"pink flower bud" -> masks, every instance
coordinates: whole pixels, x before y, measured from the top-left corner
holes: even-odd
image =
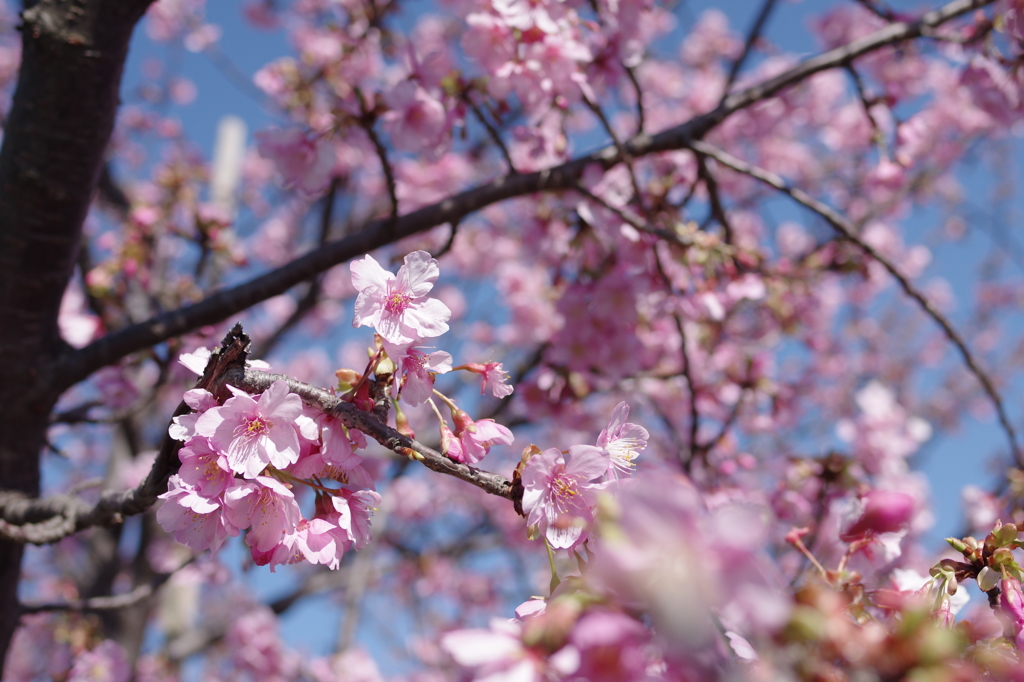
[[[1007,623],[1013,630],[1015,643],[1020,650],[1024,645],[1024,595],[1021,590],[1021,584],[1016,578],[1006,577],[1001,582],[1002,593],[999,598],[999,609],[998,613],[1003,621]]]
[[[909,523],[914,513],[914,498],[904,493],[890,491],[874,490],[858,499],[858,515],[853,515],[851,521],[846,524],[839,537],[847,543],[863,539],[868,536],[894,532],[904,529]]]

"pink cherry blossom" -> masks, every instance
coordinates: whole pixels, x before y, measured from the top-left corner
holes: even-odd
[[[584,524],[593,519],[593,508],[599,486],[592,483],[608,471],[610,464],[610,455],[596,447],[584,445],[571,446],[567,457],[557,448],[548,449],[530,459],[521,475],[524,488],[523,507],[529,524],[536,525],[553,548],[569,548],[581,538]]]
[[[513,393],[514,387],[507,383],[510,375],[504,370],[502,362],[489,362],[484,364],[478,363],[468,363],[464,367],[470,371],[482,375],[481,394],[483,395],[489,387],[493,396],[497,398],[504,398]]]
[[[614,478],[631,475],[635,467],[634,460],[646,446],[649,438],[649,433],[644,427],[625,421],[629,414],[629,405],[625,402],[620,402],[614,409],[608,425],[600,434],[597,443],[597,447],[601,448],[609,454],[611,463],[609,474]]]
[[[878,535],[897,532],[906,528],[914,514],[915,508],[914,498],[907,494],[895,491],[873,490],[858,499],[840,533],[840,538],[847,542],[863,539],[871,535]]]
[[[392,394],[395,399],[399,397],[410,406],[420,405],[432,395],[435,374],[443,374],[452,370],[452,356],[445,351],[435,351],[429,354],[411,345],[402,347],[385,341],[384,346],[389,358],[395,363],[396,369],[392,386]]]
[[[179,355],[178,362],[200,377],[204,372],[212,353],[210,349],[206,347],[199,347],[191,353],[183,353]]]
[[[200,437],[191,440],[178,452],[181,465],[178,474],[182,481],[195,490],[202,496],[208,499],[214,498],[222,494],[233,480],[233,474],[227,463],[226,457],[221,453],[211,448],[207,439]]]
[[[178,474],[169,479],[169,490],[158,497],[166,501],[157,511],[157,521],[165,531],[172,533],[177,541],[197,551],[209,549],[216,551],[224,542],[229,534],[237,536],[237,530],[230,526],[223,517],[224,508],[221,502],[215,499],[208,499],[186,484]]]
[[[400,83],[386,93],[384,98],[391,110],[383,115],[384,126],[396,148],[413,153],[428,152],[432,155],[439,155],[446,140],[448,127],[448,115],[443,104],[422,87],[409,80]]]
[[[331,498],[334,508],[340,515],[339,527],[347,533],[353,547],[357,550],[364,548],[372,540],[371,525],[371,518],[374,511],[381,505],[381,497],[379,493],[369,490],[350,491],[343,488],[340,493]]]
[[[1018,649],[1024,648],[1024,594],[1022,590],[1020,581],[1013,577],[1005,577],[1000,581],[1001,593],[999,599],[1000,614],[1002,618],[1010,627],[1013,633],[1015,643]]]
[[[544,682],[551,679],[558,679],[577,671],[580,657],[574,647],[565,647],[548,658],[542,652],[524,645],[522,638],[522,624],[494,619],[490,623],[490,629],[468,629],[449,632],[441,638],[441,646],[459,665],[471,669],[471,680],[514,680],[518,682]]]
[[[278,622],[273,612],[267,607],[263,606],[236,614],[231,620],[226,634],[227,650],[238,670],[243,671],[250,677],[268,680],[284,680],[297,678],[300,667],[299,656],[286,648],[277,631]]]
[[[196,435],[195,426],[202,413],[217,406],[216,398],[210,392],[203,389],[191,389],[183,395],[183,401],[195,411],[191,413],[174,417],[167,433],[175,440],[186,441]]]
[[[333,570],[339,568],[340,560],[345,548],[337,542],[333,532],[337,530],[337,526],[322,518],[315,518],[308,521],[304,520],[300,521],[296,528],[296,546],[310,564],[322,564]]]
[[[325,464],[338,467],[345,470],[358,466],[364,459],[354,451],[367,446],[365,436],[357,430],[349,430],[337,419],[324,414],[316,418],[319,425],[322,442],[320,454]]]
[[[68,674],[65,682],[127,682],[131,677],[132,671],[123,647],[113,640],[104,640],[95,647],[80,654],[75,660],[74,664]]]
[[[415,251],[406,256],[397,276],[383,269],[372,256],[366,255],[363,259],[351,262],[352,284],[359,293],[355,305],[354,327],[373,326],[381,337],[396,345],[410,344],[418,339],[438,336],[448,331],[447,321],[452,313],[440,300],[426,297],[440,273],[438,263],[426,251]]]
[[[282,130],[273,128],[266,131],[257,132],[256,137],[260,154],[274,162],[283,179],[285,188],[289,189],[294,188],[305,194],[314,196],[322,193],[330,183],[336,159],[334,148],[330,141],[323,137],[311,139],[302,130],[296,129]]]
[[[454,436],[459,444],[456,448],[449,440],[449,447],[446,453],[454,460],[468,464],[473,464],[480,461],[489,452],[492,445],[497,444],[511,445],[515,438],[509,429],[491,419],[483,419],[474,422],[464,411],[458,410],[455,415],[456,430]]]
[[[620,613],[601,610],[595,610],[587,613],[576,623],[570,636],[570,642],[579,650],[581,663],[578,673],[581,678],[593,682],[617,682],[621,680],[644,679],[646,671],[653,662],[648,644],[649,634],[647,629],[635,619]]]
[[[226,454],[231,470],[248,478],[256,478],[269,464],[283,469],[296,461],[300,453],[298,437],[296,433],[296,421],[302,412],[301,399],[296,395],[290,393],[286,382],[277,380],[256,400],[239,390],[223,406],[207,410],[196,423],[197,434],[208,437],[213,446]]]
[[[512,30],[502,19],[491,14],[477,12],[468,15],[465,20],[469,28],[463,36],[461,43],[465,53],[475,62],[491,73],[496,72],[507,62],[515,58],[515,46]]]
[[[301,518],[301,513],[292,492],[277,480],[263,475],[251,481],[240,481],[225,493],[225,517],[237,528],[249,528],[245,543],[258,552],[268,552],[280,544],[286,535],[292,535]]]

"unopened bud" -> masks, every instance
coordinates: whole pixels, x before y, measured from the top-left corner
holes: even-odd
[[[995,533],[998,546],[1004,547],[1017,540],[1018,530],[1015,524],[1011,523],[1007,523],[1002,525]]]
[[[994,566],[1009,566],[1015,563],[1014,557],[1012,549],[1005,547],[1001,547],[993,550],[991,561]]]
[[[378,361],[374,370],[375,375],[382,376],[394,374],[397,368],[393,360],[387,357],[383,357]]]
[[[1000,574],[986,566],[982,568],[977,577],[977,582],[979,587],[983,592],[987,592],[996,587],[997,587],[1001,578]]]
[[[452,411],[453,421],[454,421],[457,433],[461,433],[465,431],[472,433],[476,433],[478,429],[473,419],[464,411],[459,409]]]
[[[338,382],[338,392],[343,393],[350,391],[352,387],[356,385],[361,377],[359,373],[351,369],[339,369],[335,372]]]
[[[946,538],[946,542],[956,551],[966,555],[970,554],[971,551],[966,544],[962,541],[952,537]]]
[[[397,404],[395,402],[395,408],[396,430],[403,435],[407,436],[411,439],[415,439],[415,431],[410,425],[407,417]]]

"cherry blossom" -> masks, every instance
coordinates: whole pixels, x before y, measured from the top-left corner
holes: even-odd
[[[260,476],[251,481],[240,481],[225,493],[225,517],[236,527],[249,529],[246,535],[246,543],[255,551],[265,553],[276,549],[293,532],[301,517],[301,513],[292,492],[279,482],[270,477]]]
[[[370,254],[351,264],[352,284],[359,293],[355,306],[354,327],[373,326],[384,339],[396,345],[409,344],[419,339],[436,337],[448,331],[447,321],[450,317],[450,310],[440,301],[427,296],[439,274],[438,262],[423,251],[415,251],[406,256],[397,276],[384,270]]]
[[[502,362],[489,362],[484,364],[478,363],[468,363],[464,367],[470,371],[482,375],[481,392],[482,396],[489,389],[495,398],[505,398],[513,393],[514,387],[508,383],[509,375],[504,369]]]
[[[235,56],[231,22],[209,23],[202,0],[159,0],[148,9],[140,55],[122,86],[48,110],[74,90],[35,87],[47,26],[76,25],[93,51],[62,51],[54,74],[121,73],[131,28],[103,32],[102,2],[37,3],[19,17],[0,4],[0,92],[5,148],[0,191],[13,216],[1,278],[5,382],[4,479],[0,492],[0,562],[21,576],[0,588],[3,679],[129,679],[169,682],[188,675],[241,680],[707,680],[1024,680],[1024,559],[1016,519],[1024,518],[1024,451],[1019,444],[1024,286],[1008,235],[989,231],[1013,196],[1012,159],[1024,119],[1024,0],[928,0],[916,8],[903,3],[736,3],[693,14],[661,0],[246,1],[240,9],[260,36]],[[239,55],[275,121],[241,106],[210,137],[194,127],[210,85],[175,55],[202,50],[223,69]],[[295,623],[338,622],[337,599],[303,598],[341,568],[342,625],[326,645],[295,630]],[[960,526],[950,472],[969,482],[988,455],[997,479],[960,490],[970,536],[934,539]],[[927,442],[960,434],[970,443],[920,455]],[[155,497],[157,529],[137,518]],[[278,371],[245,356],[265,351]],[[804,45],[786,25],[809,26]]]
[[[581,538],[585,524],[593,518],[593,508],[599,488],[594,482],[608,471],[610,464],[610,455],[593,446],[575,445],[570,448],[567,456],[556,448],[546,450],[530,459],[522,475],[524,489],[523,508],[531,525],[536,525],[553,548],[569,548]]]
[[[99,644],[78,656],[67,677],[68,682],[127,682],[131,677],[131,667],[128,662],[125,652],[122,646],[116,642],[109,640],[105,640]]]
[[[492,445],[497,444],[510,445],[515,440],[509,429],[491,419],[472,420],[464,411],[455,411],[454,420],[457,428],[453,434],[443,422],[442,424],[442,450],[456,461],[471,464],[477,463],[489,452]]]
[[[442,637],[441,645],[458,664],[473,670],[472,680],[512,679],[527,682],[542,682],[549,679],[549,674],[569,675],[578,669],[578,653],[571,646],[556,654],[549,659],[523,644],[520,624],[492,620],[489,630],[462,630],[450,632]]]
[[[869,535],[893,533],[906,528],[915,510],[914,498],[904,493],[894,491],[874,490],[859,498],[853,506],[847,516],[848,521],[844,523],[840,535],[843,540],[848,542],[861,539]]]
[[[620,402],[614,409],[608,425],[599,435],[597,445],[609,454],[611,462],[609,472],[615,479],[623,475],[627,476],[632,474],[635,467],[634,460],[646,446],[649,438],[649,433],[644,427],[625,421],[629,414],[629,405],[625,402]]]
[[[392,394],[395,399],[399,397],[410,406],[420,405],[432,395],[434,382],[434,375],[448,373],[452,368],[452,359],[450,354],[444,351],[436,351],[428,353],[411,345],[404,347],[392,344],[385,340],[384,345],[385,350],[396,366],[395,377],[392,386]]]
[[[208,437],[215,448],[226,453],[231,470],[248,478],[256,478],[268,465],[283,468],[296,462],[300,453],[295,423],[302,411],[301,399],[290,392],[286,383],[278,380],[256,400],[243,392],[238,392],[223,405],[204,412],[196,422],[196,430],[199,435]]]
[[[415,152],[427,151],[434,155],[439,155],[444,142],[448,124],[448,116],[442,103],[421,87],[410,81],[403,81],[386,93],[385,100],[391,109],[384,117],[385,127],[396,147],[404,151]]]
[[[220,501],[206,498],[196,490],[188,486],[180,476],[175,475],[170,478],[168,491],[159,496],[166,502],[157,510],[157,520],[166,531],[172,533],[177,541],[197,551],[208,549],[215,550],[219,548],[230,534],[234,536],[237,532],[224,516],[224,507]]]
[[[260,154],[274,162],[283,179],[286,188],[294,188],[308,195],[316,195],[322,193],[330,182],[336,159],[334,148],[327,139],[322,137],[311,140],[303,131],[296,129],[283,130],[273,129],[257,133]]]

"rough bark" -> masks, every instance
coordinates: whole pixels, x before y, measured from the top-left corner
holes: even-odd
[[[56,324],[60,301],[74,267],[83,223],[97,182],[116,115],[120,81],[132,31],[150,0],[44,0],[27,4],[22,14],[22,63],[0,150],[0,480],[3,488],[35,496],[39,491],[39,454],[45,441],[49,413],[57,397],[57,382],[47,369],[64,349]],[[17,593],[23,544],[0,541],[0,662],[4,659],[18,620]]]

